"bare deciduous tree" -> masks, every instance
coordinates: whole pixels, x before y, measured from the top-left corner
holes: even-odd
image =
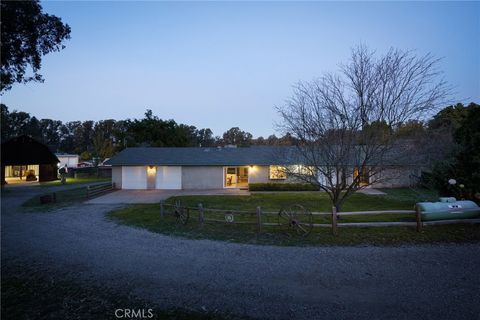
[[[382,182],[386,177],[380,173],[387,166],[393,165],[405,156],[412,157],[408,144],[399,143],[395,130],[408,120],[424,118],[445,101],[450,91],[438,68],[439,60],[428,54],[420,57],[413,52],[394,49],[379,57],[365,46],[358,46],[352,50],[351,60],[340,68],[340,72],[336,74],[327,74],[316,80],[309,82],[301,82],[294,86],[293,94],[282,107],[276,107],[282,118],[279,128],[284,132],[290,132],[298,142],[295,147],[292,163],[302,163],[304,166],[289,166],[285,169],[288,174],[311,184],[328,193],[333,204],[339,211],[346,198],[363,187],[362,179],[367,176],[370,184]]]

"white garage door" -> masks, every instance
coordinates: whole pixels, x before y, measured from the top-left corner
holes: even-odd
[[[126,167],[125,165],[122,169],[122,189],[147,189],[147,170],[145,166],[138,166]]]
[[[156,172],[157,172],[156,177],[156,189],[182,189],[182,168],[179,166],[158,166]]]

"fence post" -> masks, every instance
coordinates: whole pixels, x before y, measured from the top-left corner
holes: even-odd
[[[421,232],[422,228],[421,213],[419,208],[416,204],[415,206],[416,216],[416,230],[417,232]]]
[[[257,228],[257,232],[260,233],[262,228],[261,214],[262,214],[261,208],[259,205],[256,209],[256,216]]]
[[[164,210],[165,212],[164,204],[164,200],[161,200],[160,203],[160,214],[163,219],[164,216]]]
[[[337,235],[337,208],[334,206],[332,206],[332,231],[333,235]]]
[[[200,202],[198,205],[199,215],[199,221],[201,226],[203,227],[204,221],[204,211],[203,206]]]
[[[91,197],[90,196],[90,186],[89,185],[85,188],[87,188],[87,198]]]

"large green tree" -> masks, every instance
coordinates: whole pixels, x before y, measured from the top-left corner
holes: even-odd
[[[207,147],[211,147],[215,146],[216,141],[212,131],[208,128],[204,129],[201,129],[197,131],[196,138],[196,146]]]
[[[233,127],[222,134],[223,142],[223,143],[227,145],[231,145],[246,146],[251,145],[252,141],[252,134],[248,132],[243,131],[238,127]]]
[[[40,121],[36,117],[32,117],[29,113],[15,110],[10,112],[7,107],[3,103],[1,107],[2,125],[1,132],[2,141],[17,136],[24,135],[28,135],[38,140],[44,141]]]
[[[456,141],[460,147],[455,159],[455,165],[457,177],[464,186],[464,196],[468,198],[480,201],[480,105],[473,103],[471,103],[468,107],[467,115],[461,123],[460,127],[456,130],[454,136]]]
[[[39,125],[42,135],[43,141],[48,145],[54,147],[55,150],[58,145],[59,145],[60,141],[60,136],[59,131],[62,124],[62,122],[58,120],[46,119],[42,119],[39,121]]]
[[[442,195],[455,196],[459,198],[466,198],[480,201],[480,105],[471,102],[468,106],[458,104],[454,106],[450,106],[440,111],[429,124],[429,131],[439,130],[443,132],[441,139],[429,139],[432,141],[442,141],[432,145],[440,147],[451,140],[454,145],[447,156],[439,159],[435,162],[431,173],[425,173],[423,177],[423,182],[437,189]],[[451,179],[456,179],[456,185],[451,185],[447,182]],[[449,132],[450,136],[445,135]]]
[[[7,106],[4,103],[0,104],[1,118],[1,127],[0,125],[1,133],[1,140],[2,142],[6,140],[10,137],[12,131],[9,116],[10,118],[10,113]]]
[[[58,51],[64,48],[63,41],[70,38],[70,27],[62,22],[59,17],[42,12],[42,8],[39,1],[1,1],[1,78],[0,93],[10,89],[14,83],[24,83],[32,81],[43,82],[43,77],[39,72],[41,68],[42,56],[48,53]]]

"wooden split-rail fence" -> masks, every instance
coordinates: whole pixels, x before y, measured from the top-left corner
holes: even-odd
[[[96,184],[94,185],[90,185],[86,187],[86,196],[88,199],[93,197],[98,196],[103,194],[114,190],[115,188],[115,183],[111,182],[107,182],[107,183]]]
[[[216,209],[205,208],[201,203],[196,207],[187,207],[178,202],[174,204],[166,204],[165,201],[160,201],[160,215],[163,217],[168,214],[174,215],[179,223],[187,224],[190,219],[190,211],[198,211],[198,223],[202,226],[206,223],[247,224],[256,225],[256,231],[261,232],[263,226],[288,226],[300,236],[306,236],[316,227],[322,227],[331,228],[334,235],[336,235],[339,227],[379,227],[404,226],[415,227],[419,233],[424,225],[432,225],[470,223],[480,223],[480,219],[464,219],[431,221],[425,222],[421,220],[421,213],[419,209],[411,210],[391,210],[369,211],[345,212],[337,212],[336,208],[332,206],[332,212],[310,212],[301,205],[297,204],[284,208],[277,212],[263,211],[261,207],[248,211]],[[395,215],[410,214],[415,216],[415,221],[381,222],[339,222],[342,216],[348,216],[391,215]],[[331,223],[314,223],[314,216],[327,216],[331,214]],[[277,218],[277,222],[272,222],[272,216]],[[208,213],[217,214],[213,219]],[[224,219],[219,219],[219,215],[224,214]],[[245,219],[237,221],[237,217],[242,217]]]
[[[88,185],[86,188],[86,198],[88,199],[105,194],[106,193],[115,190],[115,184],[113,183],[108,182],[104,183],[96,184],[92,185]],[[57,196],[56,191],[52,193],[44,194],[39,197],[40,204],[44,204],[53,203],[57,202]]]

